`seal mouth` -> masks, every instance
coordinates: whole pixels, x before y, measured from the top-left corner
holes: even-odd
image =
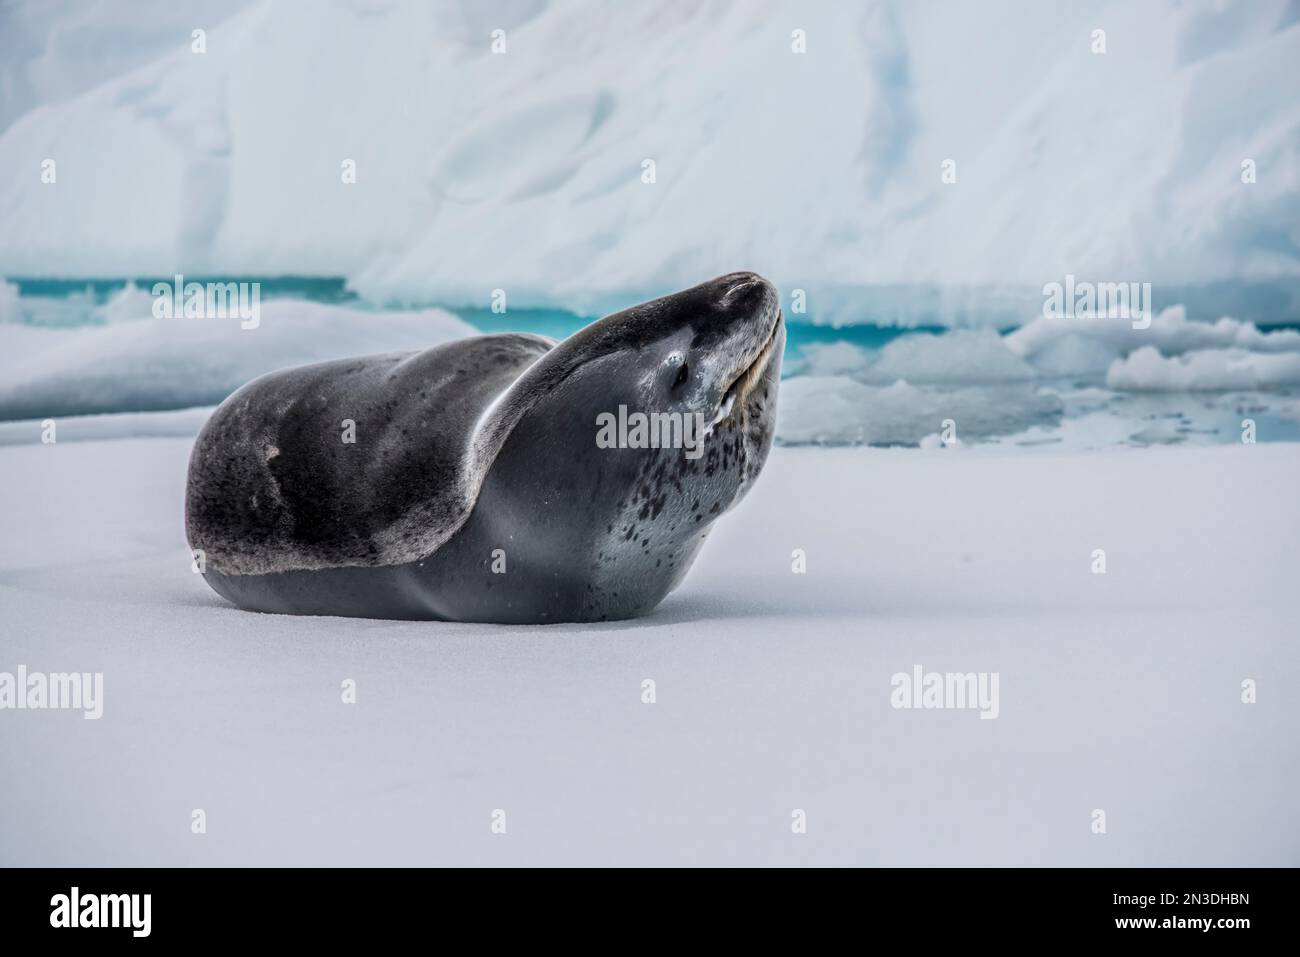
[[[783,314],[778,310],[775,322],[767,339],[755,357],[736,377],[724,392],[718,411],[712,425],[725,420],[735,407],[737,400],[745,396],[761,376],[771,356],[777,335],[782,328]]]

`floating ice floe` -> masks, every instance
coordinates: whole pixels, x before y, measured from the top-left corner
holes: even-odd
[[[1163,310],[1153,318],[1149,328],[1137,329],[1128,322],[1111,318],[1038,318],[1008,334],[1005,339],[1006,347],[1018,356],[1036,365],[1045,354],[1052,365],[1053,350],[1067,341],[1075,346],[1099,347],[1112,353],[1114,359],[1146,346],[1154,347],[1167,356],[1202,349],[1221,348],[1237,348],[1260,352],[1300,352],[1300,331],[1290,330],[1261,331],[1254,323],[1223,317],[1212,323],[1188,320],[1184,305],[1176,305]],[[1098,356],[1106,353],[1098,350],[1090,355]],[[1060,364],[1058,352],[1055,363]]]
[[[1300,353],[1258,353],[1236,348],[1199,350],[1168,357],[1152,346],[1145,346],[1111,365],[1105,381],[1111,389],[1133,391],[1162,391],[1169,392],[1257,390],[1300,385]]]
[[[1063,406],[1058,396],[1025,385],[971,386],[948,389],[923,388],[901,381],[888,386],[867,385],[842,376],[793,378],[782,383],[778,404],[777,440],[785,444],[866,445],[918,445],[928,436],[942,432],[949,419],[956,441],[976,440],[1023,431],[1035,425],[1059,422]]]

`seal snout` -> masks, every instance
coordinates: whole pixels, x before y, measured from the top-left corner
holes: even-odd
[[[715,282],[718,309],[725,317],[728,343],[725,351],[730,354],[732,367],[726,377],[724,393],[744,392],[765,365],[779,330],[781,315],[778,293],[774,286],[756,272],[742,271],[719,277]]]
[[[726,275],[714,280],[716,310],[721,314],[734,348],[741,353],[749,353],[750,359],[771,336],[780,312],[778,292],[773,285],[757,273],[744,271]]]
[[[775,301],[777,297],[775,288],[759,274],[747,271],[741,271],[720,277],[716,282],[720,287],[719,305],[724,308],[751,308],[754,313],[760,312],[765,300]]]

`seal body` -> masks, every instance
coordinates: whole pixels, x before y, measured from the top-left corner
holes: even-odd
[[[202,558],[205,578],[220,595],[248,610],[296,614],[525,623],[619,619],[647,613],[684,577],[714,520],[742,498],[760,471],[772,441],[784,328],[774,287],[753,273],[736,273],[605,317],[560,343],[527,334],[484,335],[416,353],[381,354],[268,373],[237,391],[216,410],[196,441],[187,480],[186,523],[189,542]]]

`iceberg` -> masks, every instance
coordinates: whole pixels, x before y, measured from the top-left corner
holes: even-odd
[[[891,288],[979,289],[971,301],[1031,301],[1035,290],[1066,275],[1153,282],[1156,291],[1239,280],[1285,289],[1277,319],[1300,318],[1300,260],[1293,237],[1300,217],[1300,109],[1285,82],[1300,59],[1300,24],[1286,0],[1231,0],[1213,7],[1162,0],[1141,4],[836,4],[523,2],[490,5],[254,2],[227,11],[161,15],[153,27],[105,25],[127,8],[104,3],[79,14],[19,3],[3,15],[27,37],[51,35],[50,49],[7,62],[9,123],[0,134],[0,273],[7,275],[342,275],[373,302],[485,306],[495,288],[508,291],[512,306],[561,307],[590,316],[741,267],[763,272],[785,292],[805,291],[808,322],[910,324],[921,308],[955,323],[994,321],[1002,312],[920,303],[899,291],[864,307],[864,294]],[[75,78],[50,79],[73,60],[67,36],[96,29],[111,39],[80,48]],[[190,50],[191,20],[207,22],[205,53]],[[1089,48],[1098,23],[1109,36],[1105,54]],[[56,164],[57,182],[41,182],[46,159]]]

